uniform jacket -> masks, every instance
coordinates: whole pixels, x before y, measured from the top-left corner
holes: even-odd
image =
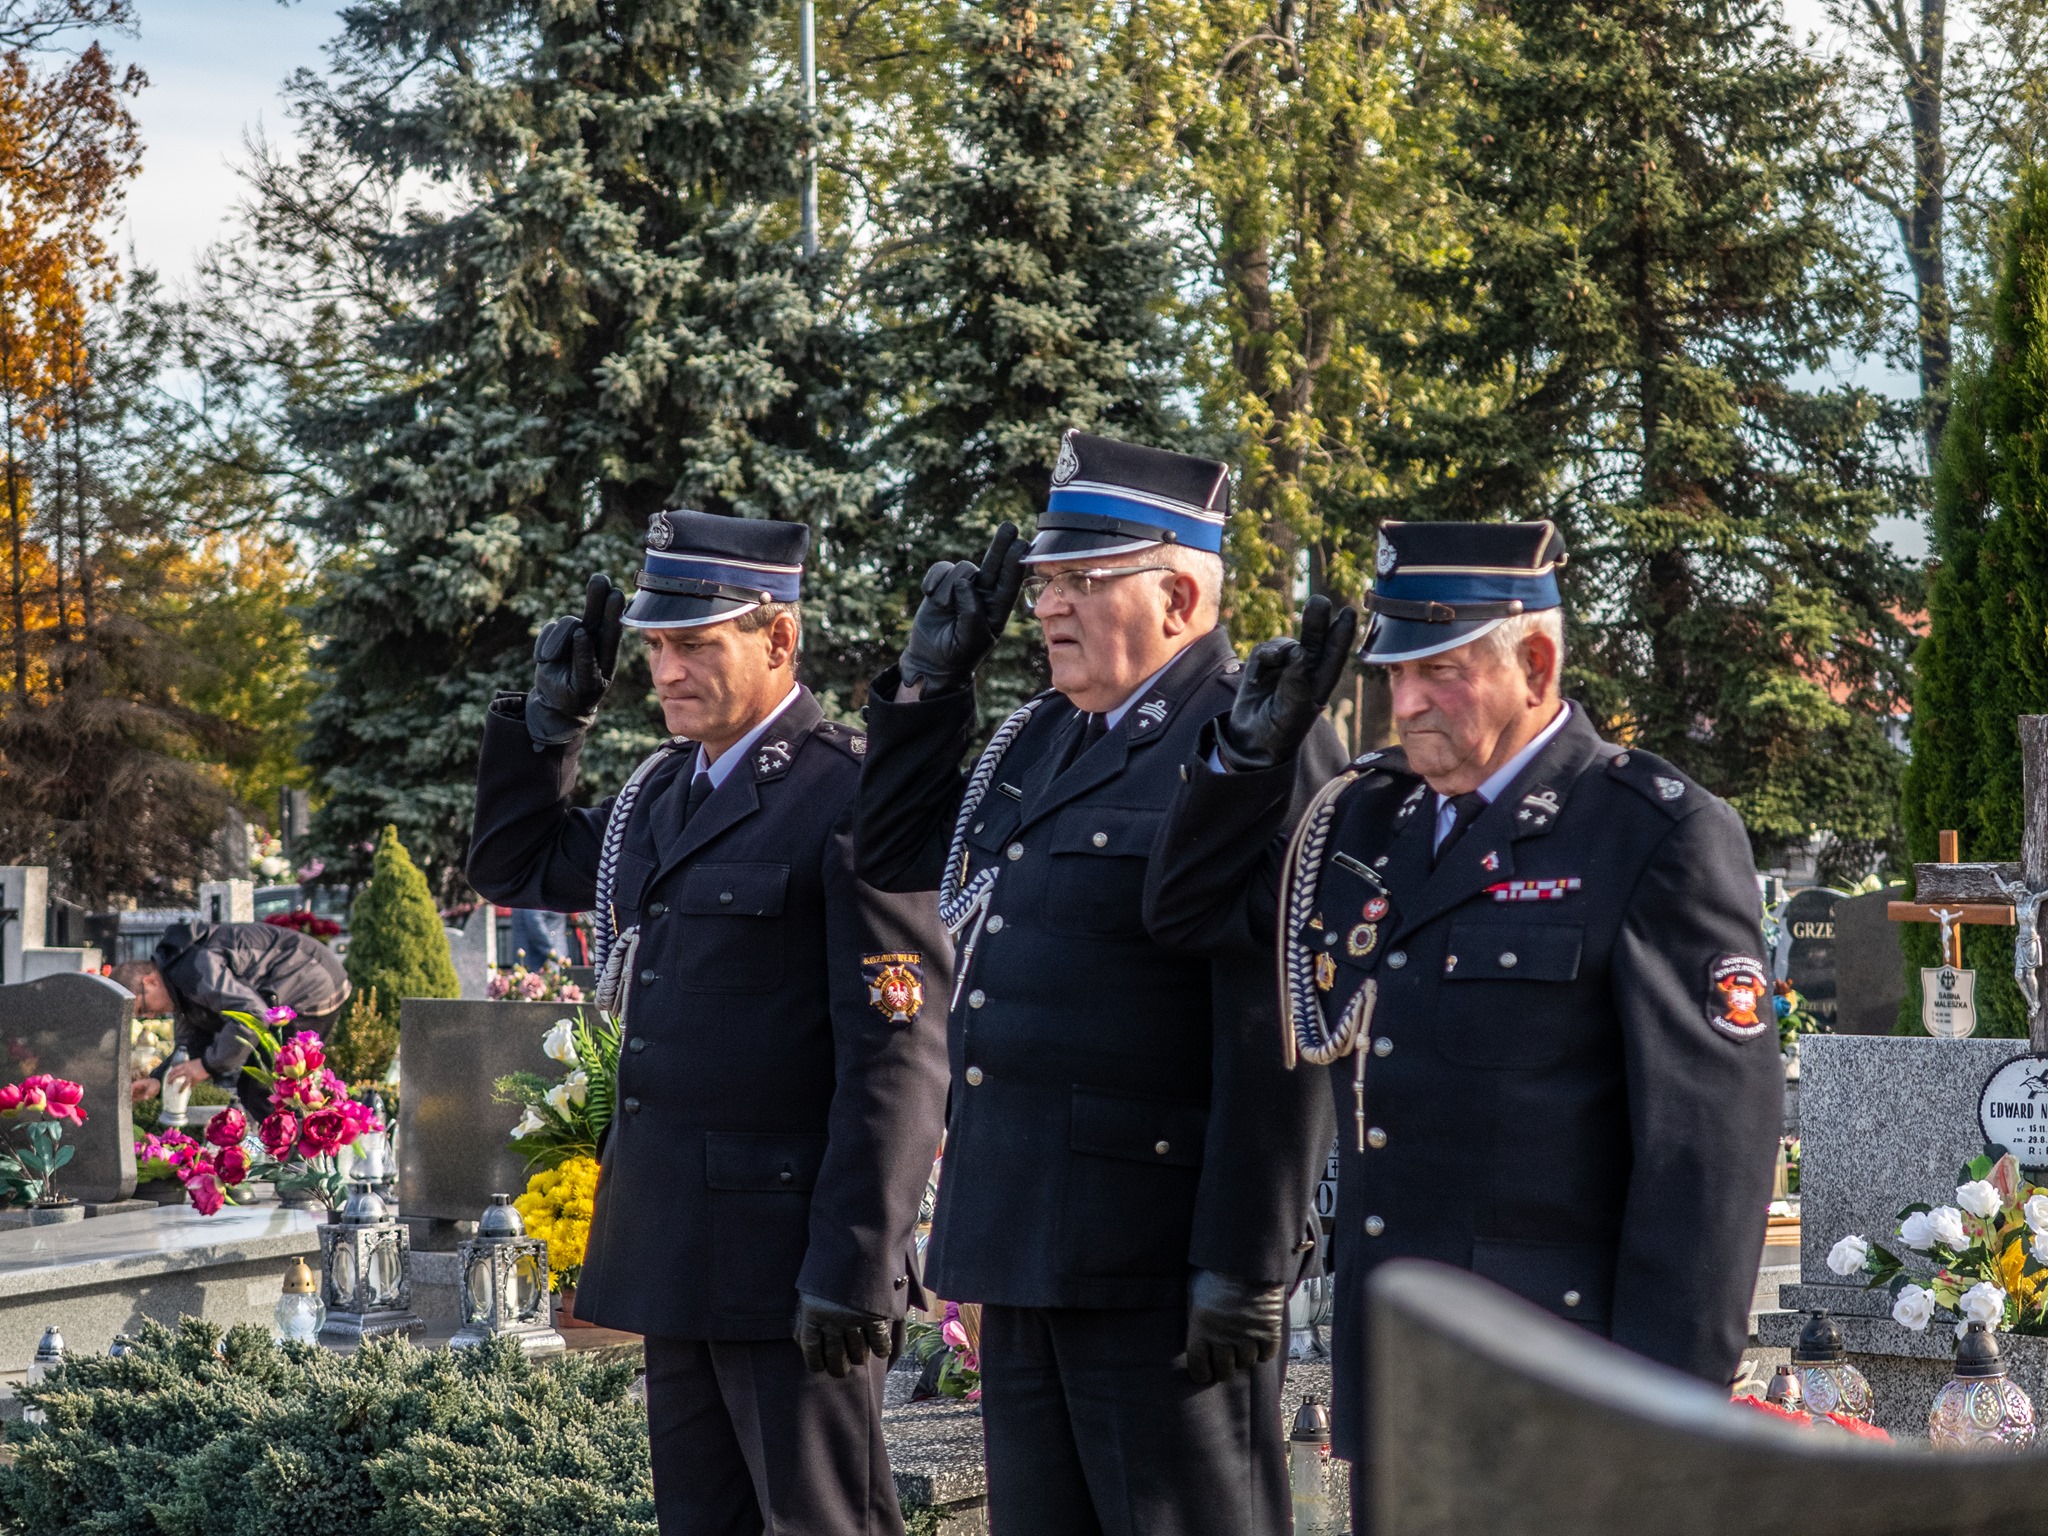
[[[1058,773],[1085,721],[1061,695],[1049,694],[1004,758],[966,835],[969,870],[999,869],[988,918],[950,1018],[951,1095],[946,1150],[925,1280],[943,1297],[1018,1306],[1123,1308],[1184,1303],[1190,1265],[1263,1282],[1290,1281],[1330,1130],[1319,1092],[1280,1065],[1271,961],[1174,952],[1147,932],[1141,905],[1146,863],[1196,730],[1232,700],[1239,665],[1220,630],[1191,645],[1107,735]],[[863,773],[859,856],[864,877],[889,890],[936,887],[966,780],[958,768],[977,721],[971,692],[897,705],[893,670],[870,693],[871,747]],[[1326,726],[1305,755],[1326,777],[1339,755]]]
[[[222,1018],[225,1011],[248,1012],[260,1018],[270,1007],[287,1006],[300,1015],[325,1016],[340,1008],[351,990],[340,956],[319,940],[272,923],[250,922],[204,926],[168,933],[153,955],[176,1005],[178,1043],[218,1077],[237,1073],[252,1052],[253,1041]]]
[[[1365,754],[1338,806],[1311,913],[1297,932],[1333,960],[1322,1004],[1332,1023],[1369,976],[1380,986],[1366,1062],[1366,1119],[1384,1145],[1360,1152],[1354,1121],[1354,1058],[1329,1068],[1338,1123],[1336,1451],[1362,1456],[1366,1274],[1382,1260],[1407,1255],[1463,1266],[1646,1356],[1721,1385],[1732,1377],[1744,1344],[1782,1114],[1782,1071],[1769,996],[1754,1021],[1728,1018],[1714,973],[1731,956],[1762,964],[1758,886],[1745,832],[1733,810],[1656,756],[1602,742],[1576,705],[1569,722],[1431,870],[1435,798],[1397,749]],[[1276,842],[1290,788],[1272,773],[1221,776],[1197,764],[1172,810],[1147,898],[1151,923],[1181,942],[1274,944]]]
[[[828,720],[805,690],[683,827],[696,748],[676,752],[646,780],[621,849],[614,902],[620,931],[639,924],[642,936],[626,1003],[618,1108],[606,1146],[577,1308],[605,1326],[668,1337],[742,1339],[787,1336],[798,1292],[900,1318],[911,1290],[912,1229],[940,1135],[944,1084],[943,1019],[951,950],[928,894],[883,895],[855,877],[853,836],[862,736]],[[524,727],[522,695],[497,700],[486,721],[468,877],[489,899],[566,912],[592,907],[608,801],[589,811],[571,805],[580,742],[536,752]],[[922,992],[900,1008],[906,979]]]

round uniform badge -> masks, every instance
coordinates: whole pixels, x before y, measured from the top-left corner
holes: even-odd
[[[1365,902],[1362,911],[1363,918],[1368,922],[1376,922],[1383,918],[1389,909],[1388,899],[1382,896],[1376,896]]]
[[[1775,1012],[1763,962],[1749,956],[1730,954],[1717,958],[1710,968],[1706,1014],[1711,1026],[1731,1039],[1748,1040],[1775,1026]]]
[[[1356,924],[1347,935],[1347,953],[1353,958],[1363,958],[1371,954],[1377,943],[1377,925],[1370,922]]]
[[[651,516],[649,527],[645,542],[646,547],[659,551],[668,549],[672,544],[674,535],[666,514],[657,512]]]

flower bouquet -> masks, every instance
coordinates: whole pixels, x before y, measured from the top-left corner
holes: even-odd
[[[261,1022],[246,1013],[228,1012],[223,1015],[246,1029],[255,1042],[255,1052],[245,1070],[270,1089],[273,1108],[257,1130],[258,1150],[251,1160],[248,1176],[270,1180],[280,1196],[313,1195],[330,1211],[338,1209],[347,1193],[338,1154],[365,1135],[385,1129],[375,1110],[351,1098],[346,1084],[327,1066],[320,1036],[304,1031],[281,1041],[273,1031],[297,1017],[290,1008],[275,1008]],[[209,1141],[216,1139],[215,1125],[231,1116],[240,1127],[239,1144],[247,1129],[245,1116],[233,1105],[207,1125]]]
[[[1995,1162],[1983,1155],[1965,1166],[1952,1205],[1911,1204],[1899,1212],[1898,1242],[1931,1271],[1909,1272],[1907,1259],[1860,1235],[1846,1235],[1835,1244],[1827,1259],[1830,1270],[1841,1277],[1869,1276],[1867,1289],[1888,1288],[1895,1322],[1922,1332],[1937,1318],[1953,1322],[1959,1339],[1972,1321],[2018,1334],[2048,1335],[2048,1193],[2024,1181],[2016,1159],[2009,1153]]]
[[[267,924],[292,930],[324,942],[329,942],[341,933],[340,923],[303,908],[269,915],[262,920]]]
[[[530,968],[522,962],[525,951],[521,951],[522,961],[507,970],[495,973],[487,984],[487,997],[492,1000],[531,1001],[551,1001],[580,1004],[585,1001],[581,988],[570,978],[568,965],[558,957],[550,956],[538,968]]]
[[[0,1087],[0,1185],[9,1206],[51,1207],[70,1204],[55,1191],[54,1173],[73,1158],[76,1149],[61,1146],[64,1121],[81,1125],[86,1117],[82,1107],[83,1088],[77,1083],[35,1073],[17,1084]]]
[[[174,1177],[186,1190],[191,1204],[202,1215],[213,1215],[232,1199],[233,1192],[249,1178],[252,1164],[245,1142],[249,1128],[246,1114],[239,1106],[230,1106],[206,1121],[200,1140],[176,1129],[138,1135],[135,1145],[138,1182]]]
[[[525,1192],[514,1201],[528,1236],[547,1241],[551,1291],[572,1291],[579,1279],[590,1232],[599,1167],[594,1157],[578,1155],[532,1174]]]
[[[906,1331],[908,1353],[925,1367],[938,1396],[976,1402],[981,1398],[978,1354],[979,1308],[947,1301],[939,1323],[912,1319]]]
[[[617,1026],[602,1018],[578,1016],[558,1019],[543,1036],[542,1051],[569,1070],[554,1084],[538,1074],[522,1072],[499,1078],[494,1086],[500,1101],[524,1106],[521,1117],[510,1133],[512,1146],[524,1157],[530,1170],[552,1169],[578,1156],[595,1160],[601,1138],[612,1117],[615,1100],[620,1036]]]

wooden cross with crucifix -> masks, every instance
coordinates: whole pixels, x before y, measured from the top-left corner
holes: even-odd
[[[2031,1049],[2038,1054],[2048,1053],[2048,1020],[2042,1008],[2039,973],[2044,955],[2038,913],[2048,894],[2048,716],[2031,715],[2018,718],[2023,771],[2023,838],[2019,863],[1961,863],[1957,835],[1952,830],[1940,833],[1940,862],[1915,865],[1916,902],[1890,901],[1887,916],[1896,921],[1939,922],[1943,929],[1945,966],[1961,969],[1961,928],[1966,924],[2016,926],[2014,975],[2027,1004]]]

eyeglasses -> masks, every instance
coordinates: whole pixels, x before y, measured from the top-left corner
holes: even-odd
[[[1116,579],[1142,573],[1173,573],[1176,568],[1165,565],[1142,565],[1129,567],[1099,568],[1063,572],[1051,577],[1039,576],[1028,577],[1022,584],[1021,593],[1027,609],[1035,613],[1048,592],[1071,602],[1086,599]]]

